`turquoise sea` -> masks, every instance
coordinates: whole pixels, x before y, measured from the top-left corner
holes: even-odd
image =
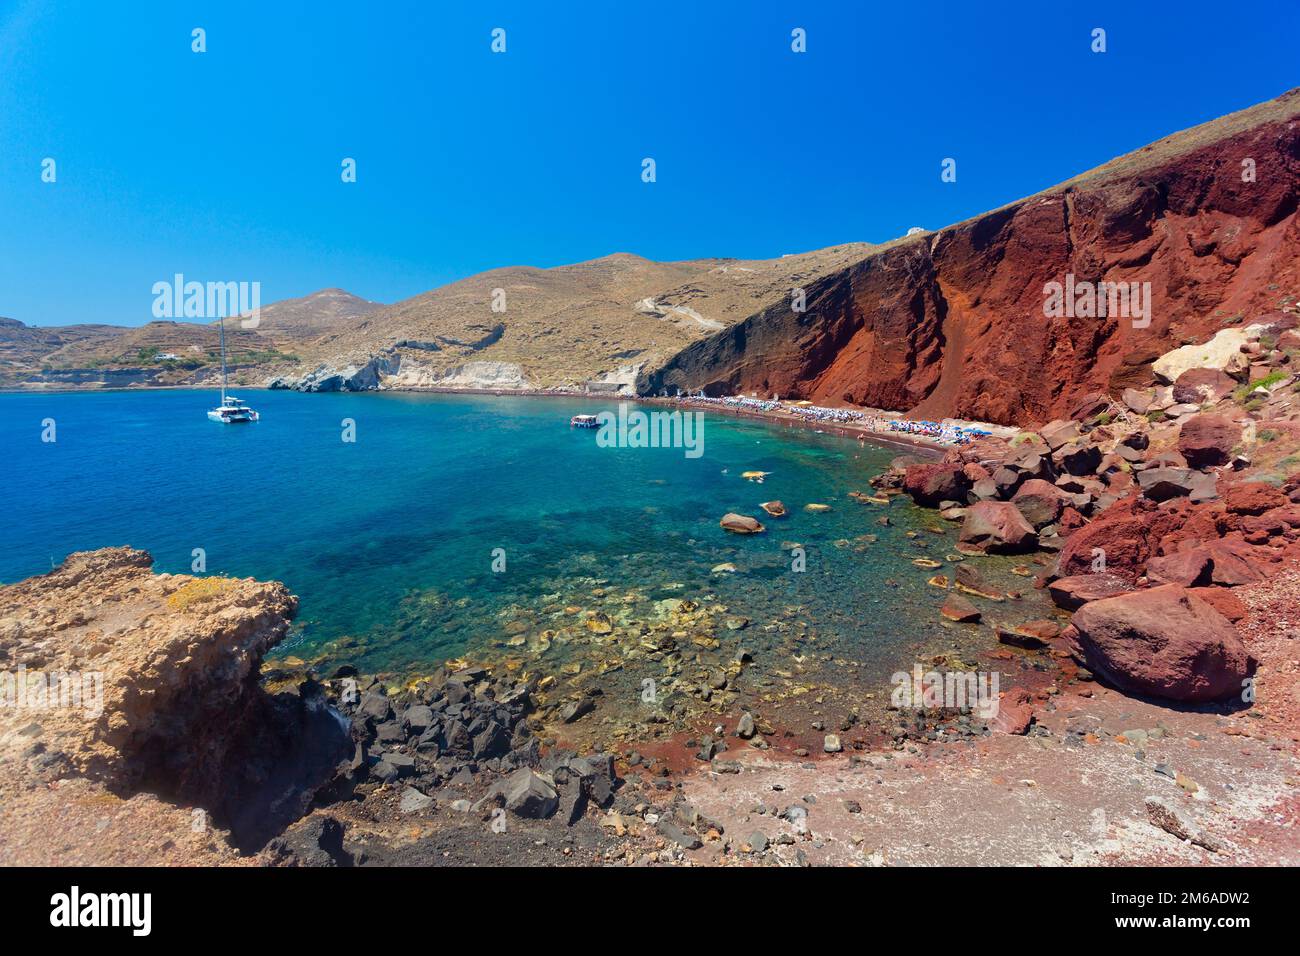
[[[0,538],[0,582],[47,571],[71,551],[123,544],[151,551],[159,571],[190,572],[194,548],[205,550],[208,573],[282,580],[301,598],[300,618],[291,639],[277,651],[328,667],[347,661],[366,671],[420,672],[447,658],[536,639],[537,632],[561,627],[564,607],[615,610],[615,622],[635,626],[667,598],[712,602],[743,627],[737,639],[842,666],[847,661],[878,676],[910,667],[918,648],[956,639],[935,612],[943,596],[911,562],[922,554],[943,561],[955,544],[955,528],[928,530],[944,523],[902,499],[882,507],[851,500],[898,452],[841,438],[707,413],[702,457],[688,459],[681,448],[600,448],[594,431],[569,428],[570,415],[616,408],[616,403],[543,398],[385,393],[349,394],[247,393],[263,420],[253,425],[225,426],[206,420],[210,391],[0,394],[0,472],[7,495]],[[754,515],[768,526],[767,534],[742,537],[722,532],[717,520],[729,510]],[[758,505],[774,498],[787,504],[788,518],[768,519]],[[806,550],[806,571],[792,571],[794,543]],[[44,419],[55,420],[56,442],[42,442]],[[771,472],[762,484],[741,478],[746,469]],[[995,577],[1010,565],[993,560],[980,566]],[[342,441],[345,418],[355,422],[355,442]],[[804,511],[811,501],[832,506],[825,514]],[[730,562],[736,574],[712,573],[714,566]],[[492,568],[504,551],[504,571]]]

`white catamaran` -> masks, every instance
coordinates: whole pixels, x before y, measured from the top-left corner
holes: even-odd
[[[255,422],[259,419],[259,414],[240,399],[226,394],[227,381],[226,352],[224,329],[224,316],[220,320],[220,334],[222,369],[221,401],[219,406],[208,411],[206,416],[211,420],[227,424]]]

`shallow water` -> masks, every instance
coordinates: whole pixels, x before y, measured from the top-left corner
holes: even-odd
[[[366,672],[425,673],[449,657],[516,653],[561,663],[576,654],[619,666],[637,635],[668,619],[681,598],[700,603],[708,618],[681,623],[692,651],[726,660],[742,645],[782,679],[817,668],[825,679],[876,685],[890,672],[909,669],[924,648],[973,640],[974,629],[946,625],[935,614],[943,596],[911,562],[922,554],[944,562],[957,534],[936,517],[899,498],[887,506],[860,504],[847,496],[888,465],[895,451],[813,432],[705,413],[703,456],[688,459],[682,449],[600,448],[594,431],[569,428],[569,416],[615,406],[577,400],[446,395],[249,393],[263,420],[248,426],[221,426],[204,418],[211,392],[0,394],[0,471],[11,494],[0,535],[0,580],[10,581],[47,570],[71,551],[126,544],[152,552],[158,571],[190,572],[193,548],[205,549],[208,572],[282,580],[302,599],[299,623],[278,657],[304,659],[325,672],[346,661]],[[728,510],[760,517],[768,533],[744,537],[722,532],[717,521]],[[605,611],[624,641],[615,647],[582,626],[587,611]],[[1007,577],[1010,560],[981,559],[980,570],[1005,586],[1026,587],[1024,578]],[[757,506],[776,498],[791,512],[784,520],[765,517]],[[40,441],[44,418],[56,420],[57,442]],[[794,543],[806,551],[806,571],[792,571]],[[746,469],[771,472],[762,484],[740,478]],[[342,441],[344,418],[355,421],[356,442]],[[825,514],[802,510],[812,501],[832,506]],[[737,574],[711,573],[724,561],[737,565]],[[492,570],[504,551],[505,571]]]

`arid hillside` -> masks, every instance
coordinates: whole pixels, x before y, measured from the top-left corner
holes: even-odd
[[[0,319],[0,387],[175,385],[200,382],[219,371],[220,353],[216,323],[185,321],[156,321],[137,327],[86,324],[57,327],[33,327],[12,319]],[[380,306],[339,289],[327,289],[302,297],[262,306],[256,329],[244,329],[239,319],[228,319],[226,325],[229,364],[251,384],[259,384],[267,377],[263,369],[297,366],[300,347],[330,332],[353,324]]]
[[[630,387],[639,371],[659,366],[688,345],[736,323],[800,285],[843,269],[873,248],[864,244],[851,244],[768,261],[717,260],[659,263],[625,253],[556,268],[511,267],[484,272],[372,313],[358,324],[323,337],[304,353],[305,378],[286,377],[282,384],[308,390],[370,387],[380,382],[387,387],[583,387],[594,381]]]

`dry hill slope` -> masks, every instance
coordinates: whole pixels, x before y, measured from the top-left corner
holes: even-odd
[[[771,302],[788,298],[791,288],[843,268],[872,248],[864,244],[851,244],[774,260],[746,261],[725,259],[662,263],[623,253],[556,268],[511,267],[483,272],[370,314],[359,325],[319,339],[305,357],[312,370],[304,377],[286,377],[281,384],[312,390],[387,387],[579,387],[594,380],[630,386],[639,370],[659,365],[687,345],[743,319]]]

